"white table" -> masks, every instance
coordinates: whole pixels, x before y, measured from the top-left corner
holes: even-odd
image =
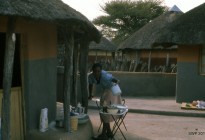
[[[111,116],[114,121],[114,125],[112,129],[113,138],[114,140],[114,137],[117,131],[119,130],[121,133],[124,139],[126,140],[126,138],[123,133],[120,127],[122,123],[127,131],[127,129],[125,125],[123,120],[124,120],[128,112],[128,110],[127,106],[124,106],[123,110],[122,108],[119,108],[120,111],[119,112],[115,114],[104,112],[101,110],[100,110],[99,114],[105,116],[109,115],[110,116]],[[101,121],[105,122],[104,120]],[[103,120],[103,117],[102,118]]]

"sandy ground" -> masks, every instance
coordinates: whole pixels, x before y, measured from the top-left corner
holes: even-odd
[[[124,121],[127,127],[128,131],[125,130],[124,127],[121,127],[123,132],[128,140],[204,140],[205,138],[205,118],[195,117],[188,117],[172,116],[154,115],[146,114],[132,113],[128,113]],[[89,112],[90,117],[93,127],[94,131],[94,135],[96,135],[101,134],[97,132],[97,131],[99,127],[100,123],[99,115],[97,110],[94,110],[90,109]],[[114,139],[118,140],[123,140],[123,138],[119,131]]]

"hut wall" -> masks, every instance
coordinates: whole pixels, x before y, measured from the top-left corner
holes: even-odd
[[[97,60],[106,60],[106,51],[103,51],[97,50]],[[89,55],[88,59],[90,59],[87,61],[91,62],[94,62],[96,58],[96,51],[91,50],[90,52],[89,50]],[[112,52],[107,52],[107,59],[110,60],[112,59]]]
[[[98,50],[97,51],[97,62],[107,63],[106,62],[106,60],[109,60],[111,62],[113,59],[113,54],[114,56],[113,52],[109,52],[108,50],[107,54],[107,58],[106,55],[106,51]],[[96,58],[96,50],[89,50],[88,61],[88,69],[90,70],[92,66],[95,62]]]
[[[38,128],[40,112],[41,108],[48,108],[48,116],[49,122],[55,120],[56,102],[56,86],[57,72],[56,67],[57,63],[56,54],[57,39],[56,35],[57,35],[55,26],[50,26],[47,24],[41,24],[37,25],[33,23],[29,26],[24,39],[28,42],[23,46],[25,51],[24,54],[24,83],[26,106],[27,106],[26,110],[28,118],[27,122],[29,129]]]
[[[205,77],[201,75],[200,76],[199,70],[200,72],[200,46],[179,46],[178,55],[178,64],[177,81],[176,98],[177,102],[190,102],[194,100],[204,100],[205,98],[205,93],[204,95],[205,87],[204,85],[205,81]]]
[[[157,58],[162,59],[166,58],[167,53],[169,53],[169,57],[172,58],[177,58],[177,51],[176,49],[174,50],[151,50],[152,54],[151,53],[152,57],[153,58]],[[127,51],[124,51],[124,54],[125,52],[127,58],[132,59],[136,59],[136,52],[138,52],[139,56],[143,58],[148,58],[149,56],[150,50],[131,50]]]
[[[48,108],[48,116],[49,122],[55,120],[56,104],[56,86],[57,72],[56,67],[57,63],[56,54],[57,39],[56,26],[45,22],[37,21],[25,20],[18,18],[16,24],[16,30],[15,32],[20,34],[21,38],[21,53],[22,81],[22,85],[25,102],[26,122],[27,130],[35,129],[39,127],[40,112],[42,108]],[[0,32],[6,32],[6,17],[0,16]]]
[[[7,22],[7,18],[3,16],[0,16],[0,26],[1,24],[0,29],[1,32],[6,32]]]
[[[129,72],[115,72],[111,71],[109,72],[118,79],[120,80],[120,86],[123,93],[122,94],[123,97],[130,97],[149,96],[175,96],[176,86],[176,74],[160,73],[149,73]],[[63,67],[58,67],[58,81],[59,85],[63,85]],[[93,91],[93,95],[98,97],[101,96],[102,90],[99,85],[95,85]],[[58,100],[60,101],[64,98],[62,93],[63,87],[61,86],[62,87],[58,87]],[[78,101],[81,101],[82,97],[80,89],[80,83],[78,83],[78,87],[77,91],[78,95],[77,94]],[[79,79],[79,74],[78,77]]]
[[[149,96],[175,96],[176,86],[176,74],[160,73],[151,73],[127,72],[109,72],[113,74],[113,76],[120,80],[120,85],[122,92],[122,96],[125,97],[130,97]],[[98,86],[95,86],[94,91],[93,89],[94,96],[101,96],[100,94],[102,89]]]
[[[166,63],[167,52],[168,54],[169,52],[169,61],[170,63],[168,64],[177,64],[177,58],[178,54],[177,53],[177,49],[169,50],[158,50],[160,49],[154,50],[155,49],[151,50],[151,65],[152,67],[161,65],[165,65]],[[129,60],[136,60],[136,52],[138,52],[138,56],[140,59],[142,61],[147,63],[149,58],[150,50],[125,50],[127,51],[123,51],[125,55],[125,57]]]

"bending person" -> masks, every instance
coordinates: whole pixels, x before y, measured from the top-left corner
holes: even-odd
[[[103,90],[101,94],[100,104],[101,106],[105,106],[107,104],[121,104],[121,96],[113,96],[111,90],[111,88],[113,84],[114,83],[112,82],[117,83],[120,81],[118,80],[112,76],[113,75],[103,70],[102,71],[102,67],[100,63],[95,63],[92,67],[92,73],[88,75],[89,89],[90,96],[92,92],[92,88],[93,84],[97,84],[102,87]],[[102,132],[97,138],[94,139],[101,140],[105,140],[113,137],[113,135],[111,131],[109,120],[113,118],[105,116],[100,116],[103,123],[103,127]]]

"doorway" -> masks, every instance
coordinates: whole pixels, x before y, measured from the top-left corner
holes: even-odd
[[[16,41],[15,45],[16,45],[15,49],[14,62],[13,70],[12,83],[12,87],[21,87],[21,73],[20,56],[20,34],[16,34]],[[0,89],[4,88],[3,87],[3,75],[4,61],[4,57],[6,42],[6,33],[4,33],[0,32]]]

